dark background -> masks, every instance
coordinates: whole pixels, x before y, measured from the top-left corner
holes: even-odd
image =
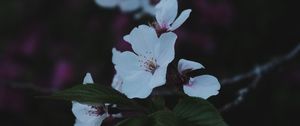
[[[148,24],[149,20],[141,19],[136,21],[131,14],[125,14],[116,9],[107,9],[98,7],[92,0],[0,0],[0,126],[15,126],[19,125],[32,126],[69,126],[74,124],[74,118],[71,111],[71,103],[60,101],[55,101],[35,98],[35,96],[48,95],[55,91],[65,89],[81,83],[85,72],[91,72],[97,83],[110,85],[114,72],[111,60],[111,49],[115,46],[121,49],[129,47],[121,43],[122,37],[130,32],[132,28],[140,24]],[[207,67],[207,71],[221,79],[233,76],[248,71],[257,65],[267,62],[278,56],[285,54],[291,50],[300,42],[299,37],[300,31],[299,4],[293,0],[193,0],[187,1],[179,0],[180,11],[186,8],[192,8],[193,12],[185,24],[176,31],[178,38],[176,46],[176,58],[184,58],[200,62]],[[292,61],[285,63],[263,76],[256,89],[251,91],[240,105],[222,113],[225,120],[229,125],[236,126],[270,126],[299,126],[300,92],[300,56],[296,56]],[[250,83],[251,79],[232,85],[223,87],[219,95],[209,99],[218,108],[235,99],[238,90]]]

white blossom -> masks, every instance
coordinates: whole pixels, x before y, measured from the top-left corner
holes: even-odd
[[[150,15],[155,16],[155,13],[156,9],[155,11],[155,5],[152,5],[150,1],[152,0],[141,0],[141,1],[143,12],[150,14]]]
[[[165,33],[158,37],[154,28],[145,25],[141,25],[133,29],[130,34],[125,36],[124,40],[130,43],[134,52],[127,51],[123,52],[118,51],[115,49],[112,50],[113,54],[112,62],[115,64],[115,68],[119,77],[123,80],[120,88],[122,93],[123,93],[129,98],[145,98],[151,94],[153,88],[160,86],[165,84],[166,80],[166,75],[168,64],[174,59],[175,53],[174,47],[177,36],[171,32]]]
[[[176,29],[182,25],[187,19],[190,15],[191,11],[191,9],[187,9],[182,12],[178,17],[177,19],[176,19],[178,11],[178,4],[177,0],[162,0],[156,5],[155,10],[156,8],[156,13],[155,15],[157,23],[158,23],[159,29],[168,31],[172,31]]]
[[[103,120],[107,118],[109,115],[107,112],[106,107],[101,105],[91,105],[80,103],[76,101],[72,101],[72,111],[74,115],[76,118],[74,126],[99,126],[102,124]],[[83,84],[92,84],[94,83],[90,73],[87,73],[84,79]]]
[[[205,99],[209,98],[210,96],[217,95],[219,92],[220,88],[220,84],[218,80],[214,76],[208,75],[201,75],[199,76],[188,79],[190,80],[186,82],[188,83],[183,84],[183,89],[186,94],[193,97],[199,97]],[[184,74],[184,72],[200,69],[205,68],[201,64],[196,62],[183,59],[181,59],[178,64],[178,70],[180,74]]]
[[[120,7],[121,11],[128,12],[136,10],[141,7],[141,3],[140,0],[95,0],[96,4],[100,5],[98,6],[109,8],[113,8],[117,6]]]
[[[150,16],[155,16],[155,5],[152,5],[150,1],[152,0],[95,0],[95,3],[100,6],[106,8],[112,8],[119,7],[121,11],[126,12],[130,12],[135,11],[139,9],[141,9],[142,10],[136,13],[135,16],[136,18],[140,18],[142,15],[147,14],[152,15]]]
[[[114,78],[113,76],[112,86],[113,88],[120,92],[122,92],[123,79],[117,74],[115,74]]]

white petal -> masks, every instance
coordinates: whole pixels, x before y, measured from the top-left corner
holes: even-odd
[[[173,31],[182,25],[187,19],[190,15],[191,11],[191,9],[186,9],[188,10],[184,10],[180,15],[174,22],[169,29],[169,31]]]
[[[197,62],[192,61],[184,59],[180,59],[178,63],[178,69],[179,73],[183,74],[182,73],[183,71],[188,70],[195,70],[204,68],[205,67],[201,64]]]
[[[151,5],[149,0],[142,0],[142,8],[144,12],[154,16],[155,14],[155,6]]]
[[[95,0],[96,4],[100,5],[99,6],[111,8],[116,6],[120,1],[121,0]]]
[[[113,77],[112,87],[120,92],[122,92],[122,88],[123,80],[118,74],[115,74],[114,79]]]
[[[160,66],[154,73],[149,83],[148,82],[149,87],[153,88],[164,85],[166,83],[166,79],[167,67],[169,65],[164,65],[166,66]]]
[[[139,65],[141,64],[137,61],[139,60],[137,56],[133,53],[128,51],[122,52],[120,52],[115,49],[112,50],[113,53],[112,60],[115,65],[115,68],[117,72],[122,78],[129,77],[133,75],[135,75],[136,72],[143,70]]]
[[[162,0],[156,5],[155,10],[156,8],[156,19],[158,23],[161,27],[165,27],[169,28],[169,27],[174,21],[177,15],[178,8],[178,4],[177,0]]]
[[[124,36],[124,40],[130,43],[135,53],[136,53],[139,55],[145,56],[149,55],[149,51],[153,53],[155,45],[159,43],[159,40],[156,33],[155,29],[151,27],[144,25],[140,25],[132,30],[129,35]]]
[[[86,73],[86,76],[84,77],[83,84],[93,84],[94,82],[90,73]]]
[[[120,54],[123,53],[119,51],[115,48],[113,48],[112,51],[112,62],[113,64],[117,64],[119,61],[119,57],[120,59],[122,55]]]
[[[142,73],[137,73],[136,76],[129,79],[124,79],[123,82],[122,89],[122,93],[124,93],[127,97],[131,99],[134,98],[145,98],[149,96],[151,94],[152,90],[152,89],[148,84],[152,75],[149,75],[152,73],[146,72]]]
[[[159,39],[160,39],[160,45],[158,51],[157,49],[155,54],[157,58],[157,62],[158,64],[163,66],[168,64],[174,59],[175,55],[175,50],[174,48],[177,37],[173,32],[167,32],[169,33],[165,33],[161,35]]]
[[[220,84],[218,80],[214,76],[208,75],[202,75],[191,79],[188,85],[184,85],[183,89],[186,94],[193,97],[199,97],[205,99],[209,98],[211,96],[217,95],[219,92],[220,88]]]
[[[75,126],[85,126],[89,125],[94,126],[100,126],[103,120],[108,117],[108,114],[106,113],[102,115],[98,115],[90,113],[92,111],[96,111],[91,106],[84,104],[82,104],[77,102],[73,102],[72,111],[74,115],[76,118]]]
[[[141,6],[141,4],[140,0],[123,0],[119,3],[121,4],[119,5],[121,10],[125,12],[128,12],[133,11],[137,9]]]
[[[74,126],[99,126],[103,123],[102,122],[101,120],[96,120],[93,122],[88,122],[90,123],[84,122],[82,122],[76,119],[75,122]]]

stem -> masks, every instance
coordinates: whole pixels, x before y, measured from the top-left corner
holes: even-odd
[[[296,58],[296,57],[300,52],[300,44],[298,44],[295,48],[285,55],[278,57],[264,64],[256,66],[255,68],[246,73],[240,74],[228,79],[224,79],[220,82],[222,82],[222,85],[230,85],[241,81],[245,79],[252,78],[254,78],[254,80],[247,86],[243,88],[238,91],[238,95],[235,100],[224,105],[220,110],[222,112],[227,111],[236,106],[237,106],[242,103],[242,102],[249,93],[250,91],[255,89],[257,86],[257,85],[264,75],[268,73],[277,67],[278,67],[284,63]]]

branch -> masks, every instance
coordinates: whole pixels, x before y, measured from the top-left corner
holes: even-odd
[[[257,66],[252,70],[246,73],[238,75],[228,79],[225,79],[221,81],[222,85],[227,85],[239,82],[240,81],[249,78],[254,78],[254,79],[249,85],[244,88],[240,89],[238,92],[238,97],[233,101],[223,106],[220,110],[222,112],[226,111],[240,104],[249,93],[251,90],[255,89],[260,80],[262,79],[263,75],[269,72],[273,69],[279,66],[284,63],[293,59],[299,54],[300,50],[300,44],[298,44],[294,49],[285,55],[278,57],[273,60],[262,65]]]
[[[235,76],[231,78],[223,79],[221,82],[222,85],[227,85],[239,82],[242,80],[249,78],[260,76],[261,74],[265,74],[284,63],[291,60],[292,59],[294,59],[300,51],[300,44],[298,44],[294,49],[287,54],[280,57],[278,57],[264,64],[257,66],[253,69],[246,73],[243,73]]]
[[[229,103],[228,103],[221,108],[220,111],[223,112],[228,110],[236,106],[237,106],[242,103],[242,102],[248,94],[252,88],[253,89],[254,89],[261,79],[261,76],[259,76],[255,78],[251,83],[251,84],[246,87],[239,90],[238,93],[238,97],[233,101]]]

